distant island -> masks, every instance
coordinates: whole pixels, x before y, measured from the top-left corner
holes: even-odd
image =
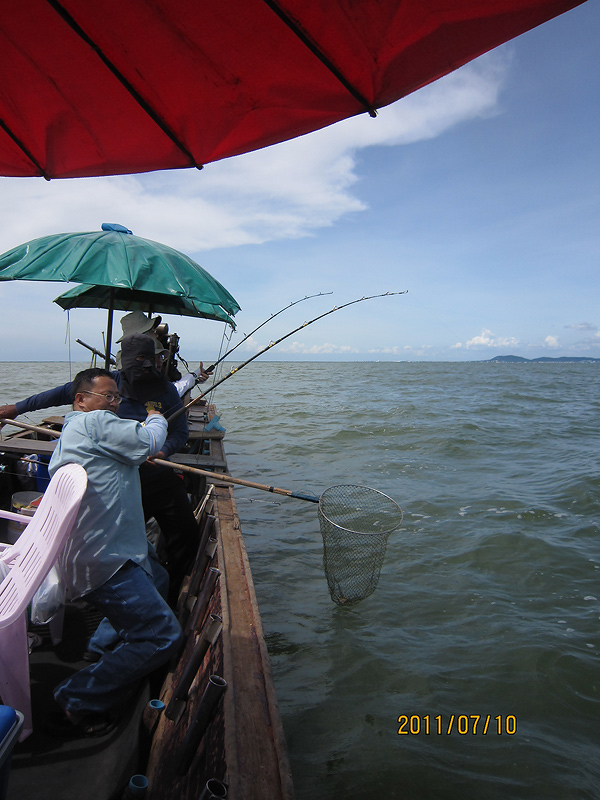
[[[486,363],[595,363],[600,362],[600,358],[584,357],[574,357],[570,356],[564,357],[540,357],[532,359],[528,359],[524,357],[512,355],[507,355],[503,356],[499,356],[486,360]]]

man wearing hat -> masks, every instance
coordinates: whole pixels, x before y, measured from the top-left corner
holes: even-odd
[[[155,342],[155,352],[157,356],[167,352],[166,349],[159,340],[156,334],[156,329],[163,319],[159,316],[153,317],[146,316],[142,310],[135,310],[122,317],[120,321],[123,333],[115,342],[121,343],[125,336],[136,334],[145,334],[151,336]],[[118,370],[121,370],[121,350],[119,350],[116,356],[116,365]]]
[[[165,373],[164,362],[169,358],[169,351],[160,340],[157,333],[157,329],[163,319],[159,316],[151,318],[147,316],[140,310],[135,310],[121,317],[121,323],[123,334],[116,342],[120,344],[125,336],[135,334],[145,334],[152,337],[155,343],[156,368]],[[208,379],[209,373],[204,372],[202,361],[199,368],[187,375],[181,377],[180,373],[176,372],[176,376],[170,376],[180,397],[199,383],[203,383]],[[117,369],[121,370],[121,350],[116,354],[116,363]]]
[[[157,316],[152,318],[145,315],[143,311],[139,310],[135,310],[121,317],[121,324],[123,332],[122,336],[116,341],[120,343],[125,336],[136,333],[154,335],[155,330],[161,322],[161,317]]]

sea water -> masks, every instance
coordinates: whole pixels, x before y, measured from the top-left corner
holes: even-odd
[[[390,537],[377,591],[357,605],[347,608],[331,603],[325,578],[317,513],[314,504],[247,489],[235,490],[267,640],[298,800],[402,798],[409,800],[562,800],[600,797],[600,501],[598,364],[388,363],[253,363],[216,389],[230,469],[238,477],[318,496],[328,485],[354,483],[377,488],[394,498],[404,509],[403,526]],[[3,364],[0,373],[0,402],[10,402],[69,378],[66,364]]]

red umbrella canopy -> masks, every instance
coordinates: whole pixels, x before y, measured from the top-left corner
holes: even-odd
[[[0,29],[0,174],[6,176],[84,177],[195,166],[257,149],[313,131],[355,114],[370,113],[443,76],[486,51],[579,4],[583,0],[229,0],[217,3],[206,0],[3,0]]]

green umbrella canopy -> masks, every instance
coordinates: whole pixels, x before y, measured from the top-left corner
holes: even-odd
[[[18,246],[0,256],[0,280],[24,280],[70,282],[159,293],[184,298],[191,301],[220,306],[228,315],[234,315],[241,308],[230,293],[205,270],[181,252],[160,243],[134,236],[121,226],[105,225],[114,229],[92,232],[57,234],[43,237]]]
[[[235,322],[218,306],[171,295],[120,288],[111,290],[109,287],[84,285],[75,287],[57,297],[54,302],[66,310],[77,308],[110,308],[111,300],[113,309],[127,311],[140,310],[150,313],[170,314],[215,320],[225,322],[235,329]]]
[[[106,365],[108,369],[112,332],[112,320],[116,294],[120,290],[130,290],[134,295],[146,292],[179,299],[191,304],[204,304],[225,311],[225,316],[234,314],[241,308],[230,293],[205,270],[181,252],[160,243],[134,236],[128,229],[115,223],[102,223],[102,231],[94,232],[56,234],[36,239],[16,247],[0,256],[0,280],[27,280],[57,282],[72,282],[86,284],[88,289],[107,288],[108,322],[107,326]]]

